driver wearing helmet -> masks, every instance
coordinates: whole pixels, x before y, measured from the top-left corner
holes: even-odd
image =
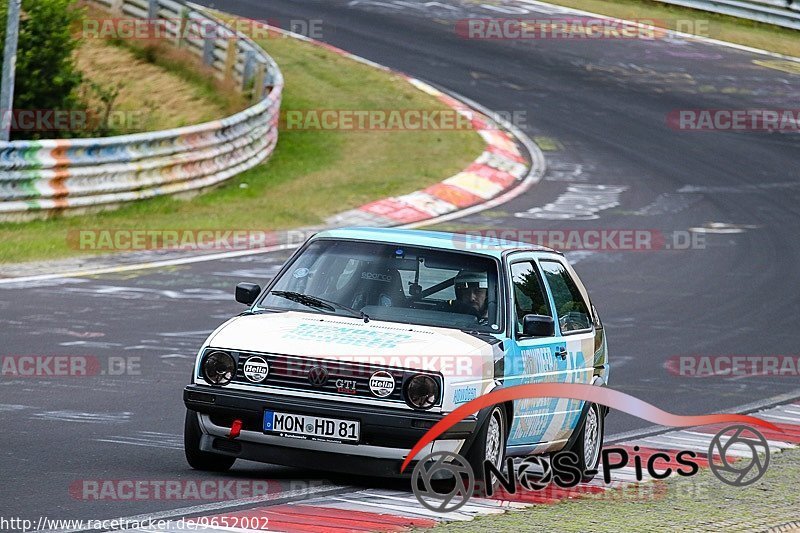
[[[450,304],[454,312],[465,314],[471,314],[481,319],[487,318],[488,310],[488,277],[486,272],[468,271],[461,271],[454,279],[454,285],[456,296],[456,300]]]

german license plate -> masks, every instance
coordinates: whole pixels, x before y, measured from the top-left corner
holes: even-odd
[[[360,421],[345,420],[287,413],[265,410],[264,414],[263,425],[264,432],[279,435],[285,437],[331,442],[357,443],[360,436]]]

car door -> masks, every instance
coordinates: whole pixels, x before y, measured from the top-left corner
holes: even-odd
[[[534,256],[516,255],[508,264],[511,303],[510,308],[511,336],[506,345],[504,373],[504,386],[565,381],[569,368],[570,360],[566,352],[566,341],[559,335],[557,327],[554,337],[526,337],[522,331],[522,317],[527,314],[535,314],[553,316],[553,305],[544,283],[538,263]],[[564,402],[558,399],[538,398],[528,398],[514,401],[514,415],[508,439],[508,454],[521,455],[544,452],[549,448],[558,448],[560,443],[551,442],[561,434],[554,429],[561,429],[564,422],[559,408]]]
[[[557,382],[591,384],[594,375],[595,333],[594,321],[586,292],[575,273],[561,255],[549,254],[539,258],[539,264],[549,295],[561,347],[566,346],[566,357],[561,366],[557,378]],[[551,426],[545,436],[546,440],[555,444],[564,443],[577,428],[584,401],[569,399],[558,399],[550,403],[555,412],[551,420]]]

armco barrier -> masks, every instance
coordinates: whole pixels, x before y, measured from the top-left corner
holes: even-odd
[[[657,0],[661,2],[745,19],[793,29],[800,30],[800,0]]]
[[[0,220],[22,220],[41,217],[65,210],[100,209],[124,202],[163,195],[190,192],[210,187],[258,164],[271,154],[277,141],[283,77],[274,60],[249,38],[226,27],[219,21],[191,6],[171,0],[88,0],[111,13],[108,17],[154,19],[164,20],[166,28],[176,26],[175,21],[192,21],[173,30],[171,42],[196,54],[222,78],[232,80],[247,94],[251,93],[255,105],[230,117],[202,124],[170,130],[103,138],[84,139],[0,142]],[[197,31],[204,25],[212,25],[214,31]]]

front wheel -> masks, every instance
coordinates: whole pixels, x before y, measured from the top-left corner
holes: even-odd
[[[479,430],[477,435],[468,452],[466,458],[473,470],[476,480],[489,485],[484,476],[484,461],[488,460],[501,472],[505,455],[507,434],[505,408],[501,405],[497,405],[492,408],[489,416]],[[498,480],[492,474],[490,483],[494,487]]]
[[[187,409],[185,418],[184,435],[184,450],[187,461],[192,468],[203,471],[222,472],[229,470],[235,462],[236,457],[228,456],[206,452],[201,450],[199,445],[202,434],[198,420],[198,413]]]
[[[601,407],[597,404],[592,403],[586,414],[583,425],[579,434],[569,451],[575,454],[578,459],[578,467],[583,472],[582,481],[586,482],[590,481],[595,477],[597,468],[599,464],[604,433],[604,419]]]

